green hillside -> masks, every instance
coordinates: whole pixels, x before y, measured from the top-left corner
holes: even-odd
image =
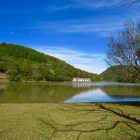
[[[113,66],[111,67],[110,67],[107,69],[102,73],[99,75],[104,79],[102,80],[109,81],[120,81],[121,77],[122,77],[123,67],[121,66]]]
[[[47,55],[44,54],[30,48],[25,47],[23,46],[10,44],[2,43],[0,45],[0,72],[3,72],[8,74],[9,80],[13,81],[30,80],[35,80],[40,81],[38,80],[53,81],[71,81],[73,77],[88,77],[95,81],[98,79],[98,75],[90,73],[77,69],[61,60],[58,59],[54,57]]]
[[[117,65],[118,66],[114,66],[110,67],[104,71],[104,72],[100,74],[101,79],[105,81],[120,82],[135,82],[133,83],[137,82],[140,82],[140,81],[137,81],[135,76],[137,76],[128,69],[131,67],[127,66],[123,66]]]

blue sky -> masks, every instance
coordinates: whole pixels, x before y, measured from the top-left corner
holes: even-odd
[[[107,38],[110,33],[115,33],[121,29],[125,21],[130,19],[134,21],[138,20],[140,16],[140,4],[132,5],[134,6],[119,7],[122,1],[124,4],[126,0],[0,0],[0,42],[6,42],[24,45],[34,48],[42,52],[46,53],[64,60],[68,63],[76,67],[87,71],[96,73],[100,73],[108,67],[104,61],[105,53],[107,46]]]

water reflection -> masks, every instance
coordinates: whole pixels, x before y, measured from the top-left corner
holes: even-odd
[[[76,95],[69,99],[65,100],[65,103],[71,103],[86,102],[125,102],[136,101],[140,101],[140,97],[128,97],[130,96],[123,97],[119,96],[121,97],[114,97],[112,96],[114,95],[110,96],[106,93],[100,88],[96,89],[94,89],[84,92],[83,92],[78,95]]]
[[[140,101],[140,85],[138,84],[134,84],[106,83],[91,83],[93,82],[87,83],[70,83],[67,82],[63,83],[0,83],[0,103],[60,103],[64,102],[68,103],[73,102],[116,102],[135,101]]]
[[[85,88],[94,86],[90,84],[92,82],[85,82],[87,83],[82,82],[80,83],[76,82],[72,82],[71,85],[76,88]]]
[[[89,89],[89,87],[83,88],[76,88],[72,86],[68,83],[67,84],[65,83],[0,83],[0,103],[46,103],[57,103],[64,102],[64,100]]]

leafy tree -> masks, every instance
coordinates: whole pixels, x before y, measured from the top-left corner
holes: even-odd
[[[20,67],[17,63],[16,65],[13,66],[15,67],[10,67],[7,72],[9,75],[9,79],[10,81],[14,81],[18,82],[21,81],[22,77],[21,74]]]

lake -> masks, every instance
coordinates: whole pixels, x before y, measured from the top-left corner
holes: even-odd
[[[69,103],[90,102],[140,102],[140,84],[131,84],[123,83],[103,82],[99,82],[79,83],[68,82],[58,83],[36,82],[22,83],[13,83],[15,82],[3,83],[1,81],[0,86],[0,103]]]

